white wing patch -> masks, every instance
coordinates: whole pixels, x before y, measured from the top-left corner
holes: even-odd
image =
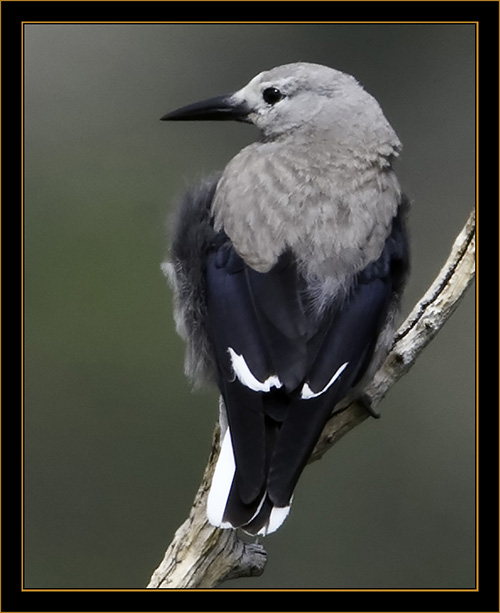
[[[349,362],[345,362],[344,364],[339,367],[330,380],[324,388],[318,392],[314,393],[308,384],[309,383],[305,383],[302,388],[301,394],[301,398],[306,400],[318,397],[328,390],[339,377],[347,366]]]
[[[223,518],[235,471],[235,462],[230,431],[228,427],[224,436],[219,456],[214,473],[207,502],[207,518],[212,525],[222,528],[232,528],[231,524],[227,522],[223,522]]]
[[[272,508],[268,522],[257,534],[261,536],[266,536],[276,531],[280,527],[287,517],[289,513],[291,505],[283,507],[274,507]]]
[[[241,383],[250,389],[257,392],[269,392],[273,387],[279,389],[283,385],[277,375],[272,375],[265,380],[261,381],[255,377],[248,366],[244,357],[236,353],[232,347],[228,347],[228,351],[230,355],[232,368],[236,376]],[[313,392],[308,383],[304,383],[301,392],[301,398],[306,400],[318,397],[328,390],[340,376],[349,363],[347,361],[339,367],[325,387],[321,390],[317,392]]]
[[[272,387],[281,388],[282,384],[277,375],[272,375],[262,382],[255,377],[248,366],[243,356],[236,353],[233,348],[228,347],[228,351],[230,355],[233,370],[236,376],[242,384],[254,391],[261,392],[269,392]]]

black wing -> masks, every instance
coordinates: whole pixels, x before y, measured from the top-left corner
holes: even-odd
[[[376,343],[393,301],[397,298],[407,266],[407,244],[401,213],[394,219],[392,230],[380,257],[357,276],[344,300],[334,301],[319,314],[311,311],[307,283],[301,276],[291,253],[284,253],[274,268],[267,273],[259,273],[247,266],[224,233],[197,232],[203,239],[192,252],[204,253],[200,286],[197,293],[203,297],[198,315],[203,330],[215,365],[217,382],[225,403],[229,426],[209,499],[209,518],[215,525],[241,527],[252,533],[268,533],[277,528],[285,518],[295,486],[326,421],[337,404],[361,378],[371,360]]]

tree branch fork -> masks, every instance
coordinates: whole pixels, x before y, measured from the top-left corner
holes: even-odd
[[[379,403],[394,384],[409,370],[423,350],[436,335],[457,307],[460,300],[475,277],[475,241],[476,233],[475,210],[472,210],[466,223],[454,242],[447,260],[432,284],[415,306],[397,332],[393,346],[385,361],[365,390],[362,398],[352,403],[344,410],[332,416],[326,425],[309,461],[316,461],[343,436],[367,418]],[[203,477],[188,518],[177,530],[160,564],[153,574],[147,587],[154,589],[213,588],[226,580],[244,576],[248,577],[260,575],[263,571],[267,560],[267,554],[262,544],[245,541],[236,530],[221,530],[210,525],[206,518],[206,501],[219,450],[219,426],[214,431],[212,449]]]

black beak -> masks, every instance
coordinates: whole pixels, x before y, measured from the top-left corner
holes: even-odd
[[[179,121],[200,120],[228,120],[247,121],[247,117],[250,110],[246,103],[235,100],[233,94],[215,97],[185,106],[164,115],[159,120]]]

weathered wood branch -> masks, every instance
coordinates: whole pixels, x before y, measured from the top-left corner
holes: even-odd
[[[408,371],[422,351],[440,330],[457,306],[459,301],[475,276],[475,213],[473,209],[466,224],[456,239],[446,263],[426,293],[416,305],[397,333],[395,342],[386,360],[366,389],[362,398],[331,418],[326,425],[310,461],[318,459],[345,434],[369,416],[368,407],[372,410],[382,399],[390,388]],[[188,518],[177,530],[163,560],[152,576],[148,588],[213,588],[228,579],[244,576],[255,576],[262,574],[266,561],[266,552],[262,544],[244,542],[236,530],[223,530],[213,527],[207,522],[205,511],[209,487],[219,451],[219,428],[216,426],[211,454],[201,483]]]

